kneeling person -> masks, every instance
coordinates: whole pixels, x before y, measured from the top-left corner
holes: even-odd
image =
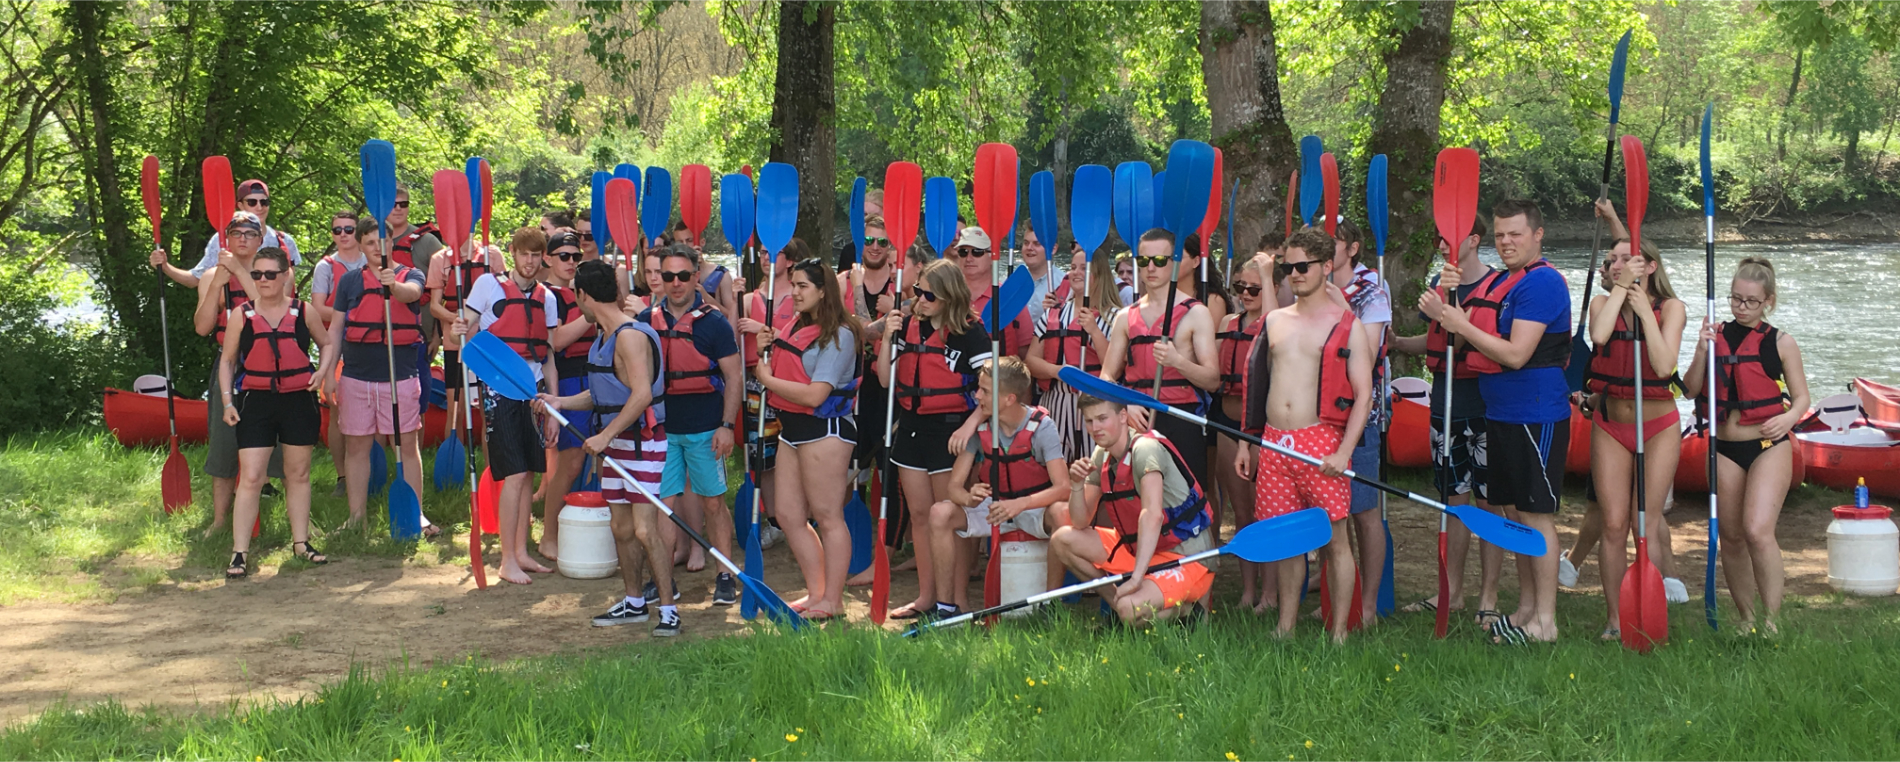
[[[1151,574],[1147,571],[1154,565],[1213,548],[1216,532],[1212,510],[1175,447],[1155,431],[1140,433],[1130,430],[1126,408],[1120,403],[1081,395],[1078,403],[1085,429],[1096,445],[1089,461],[1070,465],[1070,526],[1058,527],[1050,539],[1050,551],[1068,570],[1085,580],[1132,572],[1131,578],[1105,595],[1123,622],[1137,625],[1182,615],[1194,606],[1205,608],[1213,582],[1213,570],[1198,562]],[[1109,526],[1093,526],[1096,510],[1106,511]]]

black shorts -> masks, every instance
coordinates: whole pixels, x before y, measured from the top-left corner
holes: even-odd
[[[445,389],[452,395],[460,394],[463,376],[463,366],[459,359],[459,351],[455,350],[444,349],[442,352]]]
[[[857,437],[853,457],[861,467],[871,467],[883,459],[888,392],[886,388],[876,383],[874,374],[867,373],[860,384],[855,416],[864,435]]]
[[[1553,514],[1558,510],[1569,441],[1569,424],[1568,420],[1545,424],[1516,424],[1487,419],[1485,450],[1488,456],[1487,481],[1488,500],[1495,506],[1509,508],[1528,513]]]
[[[900,413],[889,456],[891,462],[900,467],[933,474],[950,472],[955,462],[955,456],[948,451],[948,441],[957,428],[967,419],[968,413],[922,416]]]
[[[1446,462],[1443,447],[1443,433],[1436,422],[1430,432],[1430,448],[1436,486],[1443,496],[1449,497],[1476,493],[1476,498],[1489,501],[1487,479],[1487,421],[1482,418],[1454,419],[1451,424],[1450,462]]]
[[[1172,443],[1193,475],[1197,485],[1207,485],[1209,476],[1207,469],[1207,449],[1210,441],[1201,425],[1171,415],[1155,412],[1152,427]]]
[[[280,444],[295,447],[316,445],[321,437],[321,415],[314,391],[280,393],[258,390],[243,390],[234,398],[234,405],[241,418],[235,430],[237,449],[270,448]]]
[[[836,418],[822,418],[812,415],[793,412],[779,411],[780,431],[780,444],[794,448],[829,437],[839,438],[848,444],[856,445],[857,430],[852,416],[848,415]]]
[[[1207,417],[1211,423],[1224,425],[1240,431],[1243,427],[1241,422],[1229,418],[1222,410],[1217,399],[1210,407]],[[1234,441],[1240,441],[1231,435],[1220,431],[1210,426],[1208,430],[1210,434]]]
[[[535,416],[528,403],[489,394],[483,397],[483,409],[487,434],[487,449],[490,471],[493,478],[499,480],[518,474],[543,472],[547,470],[545,448]]]

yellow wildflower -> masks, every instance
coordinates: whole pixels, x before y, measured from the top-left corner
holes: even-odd
[[[787,742],[795,742],[798,740],[798,736],[794,734],[787,734],[784,736]]]
[[[1313,748],[1314,744],[1312,740],[1309,739],[1305,741],[1305,748],[1309,749]]]
[[[443,680],[440,686],[446,688],[448,684],[448,680]]]
[[[1035,681],[1031,678],[1026,677],[1025,680],[1026,684],[1031,687],[1035,686]]]
[[[1238,760],[1238,756],[1232,751],[1225,752],[1226,759],[1230,762],[1234,762]]]
[[[804,733],[805,729],[801,727],[795,727],[795,732],[800,733]]]
[[[1394,667],[1394,671],[1396,672],[1401,671],[1401,665],[1395,663]]]

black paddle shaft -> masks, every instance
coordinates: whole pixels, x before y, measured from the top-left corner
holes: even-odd
[[[1600,254],[1602,221],[1598,216],[1593,237],[1593,247],[1591,263],[1586,274],[1586,282],[1582,297],[1584,308],[1580,310],[1577,332],[1582,333],[1587,329],[1589,317],[1588,311]],[[1615,153],[1616,135],[1616,122],[1611,122],[1608,126],[1601,174],[1599,200],[1607,199],[1610,177]]]
[[[175,448],[177,439],[175,406],[174,399],[171,361],[169,347],[169,322],[165,299],[166,283],[168,279],[162,268],[157,271],[157,297],[161,318],[161,331],[165,368],[167,412],[171,439]]]

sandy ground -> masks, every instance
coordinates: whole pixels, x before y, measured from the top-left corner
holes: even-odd
[[[79,705],[115,697],[133,708],[149,704],[176,710],[221,706],[231,701],[298,697],[345,675],[353,662],[382,667],[406,659],[416,665],[478,653],[497,659],[615,646],[649,640],[648,624],[596,629],[588,621],[620,595],[618,580],[570,580],[557,574],[537,576],[530,587],[495,582],[487,591],[477,591],[465,566],[400,563],[393,560],[341,558],[323,567],[282,573],[270,566],[233,585],[212,576],[105,604],[28,603],[0,609],[0,723],[17,722],[62,699]],[[1806,506],[1784,513],[1780,527],[1792,596],[1826,593],[1825,507]],[[1391,513],[1402,604],[1435,586],[1436,512],[1395,505]],[[712,569],[680,576],[685,639],[745,633],[738,609],[710,607]],[[1698,601],[1677,610],[1699,609],[1707,505],[1698,494],[1669,514],[1682,577]],[[802,593],[802,584],[783,544],[767,551],[768,583],[789,600]],[[869,588],[852,588],[847,614],[854,623],[868,618]],[[916,591],[914,574],[893,574],[892,604],[911,600]],[[1237,597],[1237,578],[1227,573],[1216,591],[1216,615]],[[1577,596],[1598,594],[1595,560],[1585,566]],[[1568,545],[1581,511],[1567,509],[1563,534]],[[1467,588],[1475,609],[1477,561],[1473,552]],[[1514,574],[1506,574],[1505,589],[1512,590]]]

